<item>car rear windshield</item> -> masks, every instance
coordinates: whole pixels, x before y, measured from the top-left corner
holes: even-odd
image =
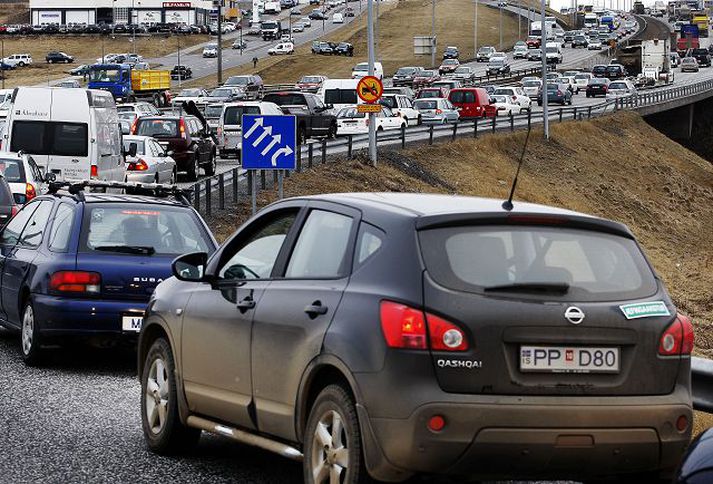
[[[607,68],[607,66],[596,66],[592,69],[592,73],[597,74],[602,74],[606,72]]]
[[[406,68],[399,68],[396,73],[396,75],[401,75],[399,76],[407,75],[411,75],[415,73],[417,69],[410,67]]]
[[[423,110],[433,110],[437,109],[437,101],[420,100],[416,100],[414,104],[416,108],[416,109]]]
[[[242,115],[247,114],[260,115],[260,110],[259,106],[228,106],[225,110],[223,121],[223,125],[235,125],[242,126]]]
[[[26,179],[23,165],[20,159],[12,158],[7,159],[5,158],[0,158],[0,174],[5,178],[8,183],[24,183]]]
[[[627,84],[623,82],[614,82],[609,85],[609,89],[627,89]]]
[[[476,97],[474,91],[451,91],[449,95],[449,100],[453,103],[457,104],[466,103],[476,103]]]
[[[101,204],[89,204],[84,216],[82,227],[81,242],[82,251],[144,255],[162,254],[167,255],[178,255],[190,252],[212,252],[212,245],[208,235],[193,212],[183,207],[166,206],[155,204],[137,204],[103,203]]]
[[[601,85],[607,84],[607,79],[605,78],[593,78],[589,80],[589,84],[591,85],[595,85],[603,84]]]
[[[204,117],[208,119],[212,119],[219,118],[221,115],[223,110],[223,106],[221,105],[207,105],[204,112]]]
[[[540,87],[541,83],[541,81],[537,81],[534,80],[530,81],[525,81],[523,84],[524,87]]]
[[[297,93],[284,93],[280,94],[269,94],[264,97],[263,101],[268,102],[272,102],[280,106],[287,105],[300,105],[304,106],[308,105],[307,101],[304,95]]]
[[[565,288],[552,296],[562,300],[595,301],[620,300],[646,297],[656,292],[657,286],[654,275],[635,241],[624,237],[595,231],[560,227],[487,225],[438,228],[419,232],[420,245],[427,270],[436,282],[448,288],[461,291],[480,293],[514,294],[518,296],[537,295],[526,291],[508,292],[502,288],[519,286],[551,286]]]
[[[324,104],[357,104],[357,94],[356,89],[340,89],[326,89],[324,93]]]
[[[124,150],[129,151],[131,145],[134,144],[137,146],[137,152],[136,150],[137,155],[146,155],[145,148],[145,144],[143,140],[131,139],[124,138],[123,142]]]
[[[12,126],[12,135],[10,151],[17,152],[22,151],[28,153],[39,155],[74,156],[79,157],[88,156],[88,125],[84,123],[52,122],[38,121],[15,121]]]
[[[227,79],[227,81],[223,84],[226,86],[244,86],[248,84],[249,83],[249,79],[248,77],[240,76],[235,76]]]
[[[179,130],[179,124],[177,120],[173,119],[141,119],[139,118],[136,130],[136,135],[141,136],[147,136],[159,138],[175,138],[180,137]]]

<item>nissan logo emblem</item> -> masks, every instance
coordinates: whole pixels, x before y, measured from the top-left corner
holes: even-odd
[[[571,306],[565,311],[564,315],[566,319],[570,322],[575,325],[579,324],[584,320],[585,316],[582,310],[575,306]]]

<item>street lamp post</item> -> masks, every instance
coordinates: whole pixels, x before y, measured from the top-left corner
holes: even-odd
[[[368,67],[368,72],[370,76],[374,75],[375,52],[374,45],[374,30],[373,7],[373,0],[367,0],[367,17]],[[374,113],[369,113],[369,124],[368,128],[369,142],[369,157],[373,165],[376,166],[377,160],[376,132],[375,119]]]
[[[180,35],[176,35],[178,45],[177,56],[177,64],[178,70],[177,68],[178,78],[178,84],[179,88],[181,87],[182,83],[181,60],[181,54]]]
[[[4,62],[4,57],[5,59],[4,50],[4,39],[0,41],[1,55],[0,59],[2,59],[3,64]],[[2,89],[5,89],[5,81],[7,70],[8,69],[3,69],[2,74]]]
[[[223,73],[222,64],[222,14],[223,0],[219,0],[218,3],[217,30],[217,77],[218,85],[222,85],[222,77]]]
[[[499,8],[499,50],[502,51],[503,49],[503,33],[502,14],[503,10],[502,3],[500,3]]]
[[[432,0],[432,14],[431,37],[431,66],[434,67],[435,65],[435,27],[435,0]]]
[[[543,112],[544,140],[549,140],[549,126],[547,90],[547,67],[546,48],[547,30],[545,22],[545,17],[546,11],[545,0],[541,0],[541,41],[542,75],[542,88],[541,92]]]
[[[479,1],[475,0],[474,24],[474,59],[477,55],[478,45],[478,5]]]

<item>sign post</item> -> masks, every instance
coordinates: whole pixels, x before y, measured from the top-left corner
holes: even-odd
[[[241,163],[244,170],[278,170],[278,193],[280,200],[283,195],[283,170],[296,170],[297,149],[296,138],[296,116],[290,115],[250,115],[244,114],[242,118]],[[252,207],[253,215],[256,211],[256,173],[252,173]]]
[[[371,74],[360,79],[357,85],[357,94],[366,104],[370,108],[359,108],[359,104],[357,107],[358,112],[363,112],[368,113],[369,119],[369,147],[370,159],[375,166],[377,161],[376,130],[374,116],[382,110],[378,102],[383,92],[383,82],[379,79]],[[370,66],[370,70],[373,74],[373,66]]]

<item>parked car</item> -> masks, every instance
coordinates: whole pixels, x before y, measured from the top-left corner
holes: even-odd
[[[398,114],[407,121],[407,125],[410,126],[420,125],[422,120],[420,112],[413,107],[413,104],[410,98],[402,94],[383,94],[379,101],[380,104],[389,108],[394,114]]]
[[[447,46],[444,51],[443,54],[443,59],[458,59],[459,57],[459,49],[455,46]]]
[[[176,183],[177,177],[177,173],[176,162],[171,156],[157,140],[148,136],[123,136],[124,151],[128,152],[137,153],[133,156],[127,156],[126,176],[128,182],[147,183],[167,183],[172,185]]]
[[[311,50],[313,54],[330,55],[334,53],[334,47],[331,43],[322,41],[313,41],[312,43]]]
[[[46,56],[46,61],[48,64],[57,63],[65,63],[69,64],[74,62],[74,57],[71,56],[63,52],[57,51],[50,51]]]
[[[606,96],[608,88],[610,82],[608,78],[594,77],[590,79],[586,89],[586,98],[595,97],[601,95]]]
[[[495,107],[490,102],[490,93],[484,87],[471,87],[467,88],[460,88],[452,90],[449,94],[449,100],[454,107],[458,110],[460,119],[472,119],[477,118],[492,117],[496,115]]]
[[[2,59],[2,62],[13,67],[24,67],[33,63],[32,56],[26,53],[24,54],[14,54],[9,56]]]
[[[424,69],[422,67],[410,66],[400,67],[396,72],[392,78],[392,85],[396,87],[401,86],[413,86],[414,80],[417,74]]]
[[[175,65],[171,71],[171,78],[175,80],[186,80],[192,78],[192,69],[185,65]]]
[[[444,124],[457,123],[459,119],[459,112],[451,103],[448,99],[442,98],[429,98],[427,99],[418,99],[414,101],[414,108],[418,110],[421,114],[423,124]]]
[[[316,93],[322,85],[327,78],[326,76],[314,75],[305,75],[296,83],[295,88],[302,91],[307,92],[311,92]]]
[[[572,92],[569,90],[567,85],[559,83],[548,83],[546,88],[547,92],[547,100],[548,104],[558,103],[563,106],[567,104],[572,105]],[[538,105],[542,107],[543,101],[542,88],[538,97]]]
[[[215,173],[217,153],[217,146],[213,139],[210,129],[201,114],[196,110],[191,110],[193,115],[179,116],[148,116],[137,118],[132,130],[133,135],[154,137],[165,150],[172,152],[172,157],[176,163],[178,173],[184,173],[187,179],[191,181],[197,180],[200,168],[204,169],[206,175],[211,176]]]
[[[452,73],[457,69],[460,64],[458,59],[452,58],[444,59],[439,68],[439,74],[443,75]]]
[[[249,100],[254,100],[262,98],[264,91],[264,84],[262,78],[258,75],[252,74],[254,75],[238,75],[229,77],[223,85],[223,87],[231,87],[240,91],[244,99]]]
[[[476,56],[476,62],[488,62],[492,54],[496,52],[495,48],[491,46],[483,46],[478,49]]]
[[[699,72],[699,66],[698,62],[695,58],[691,57],[685,57],[681,59],[680,67],[682,72]]]
[[[44,175],[31,155],[24,153],[4,152],[0,152],[0,174],[9,187],[14,201],[12,205],[21,206],[38,196],[47,192],[47,186]],[[7,214],[6,209],[0,208],[0,225],[3,225],[10,218],[3,218],[1,214]],[[6,204],[3,200],[2,187],[0,187],[0,205]]]
[[[2,290],[8,297],[2,300],[3,318],[0,323],[5,327],[20,334],[22,356],[26,364],[35,365],[42,362],[48,344],[55,346],[75,340],[89,340],[100,345],[119,340],[135,344],[142,325],[144,311],[154,289],[160,281],[170,276],[171,261],[180,254],[197,251],[213,252],[217,245],[205,223],[185,199],[181,202],[164,197],[156,198],[142,196],[84,193],[81,185],[72,188],[72,194],[54,189],[52,194],[39,196],[26,204],[0,233],[0,244],[5,252]]]
[[[636,94],[636,89],[631,81],[623,79],[612,81],[609,85],[606,95],[606,99],[622,97],[627,97]]]
[[[342,136],[362,134],[368,133],[369,118],[367,114],[358,112],[356,107],[348,107],[340,110],[337,114],[337,135]],[[377,132],[405,128],[408,124],[407,120],[402,117],[397,113],[393,113],[388,107],[382,106],[381,111],[375,114],[374,119]]]
[[[354,48],[352,44],[347,42],[339,42],[333,49],[333,54],[347,56],[352,57],[354,53]]]

